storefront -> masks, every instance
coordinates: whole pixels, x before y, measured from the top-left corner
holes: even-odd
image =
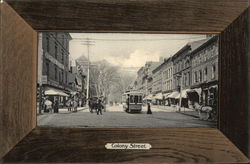
[[[161,93],[157,93],[154,97],[155,101],[156,99],[156,104],[159,105],[163,105],[163,94]]]
[[[202,90],[201,95],[201,104],[205,106],[217,106],[218,90],[218,82],[216,81],[214,81],[209,83],[203,84],[201,86]]]
[[[201,97],[201,90],[202,92],[201,88],[194,88],[192,89],[187,92],[188,98],[188,107],[191,108],[195,108],[193,107],[196,101],[197,104],[198,103],[200,103]]]
[[[168,106],[170,106],[170,101],[168,97],[171,93],[167,93],[163,94],[163,105]]]
[[[179,97],[179,92],[175,91],[171,93],[166,97],[169,99],[170,105],[176,105],[177,103],[176,98]]]
[[[46,87],[45,86],[44,91],[45,89],[44,94],[47,98],[49,100],[53,103],[57,100],[58,100],[59,105],[60,109],[61,107],[65,107],[66,105],[66,103],[68,99],[69,95],[67,94],[62,90],[50,87]]]

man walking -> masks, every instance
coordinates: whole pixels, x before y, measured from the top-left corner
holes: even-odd
[[[103,106],[101,102],[101,99],[98,99],[97,108],[97,115],[99,115],[99,112],[102,116],[102,110]]]

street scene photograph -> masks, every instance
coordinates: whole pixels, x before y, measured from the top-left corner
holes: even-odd
[[[38,126],[55,127],[86,127],[107,128],[111,127],[118,128],[159,128],[176,127],[213,128],[217,127],[218,114],[218,95],[219,91],[218,72],[219,36],[214,34],[156,34],[134,33],[76,33],[54,32],[41,32],[39,35],[38,52],[37,95],[37,122]]]

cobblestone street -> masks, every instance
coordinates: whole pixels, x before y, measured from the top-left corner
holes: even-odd
[[[90,113],[88,108],[84,107],[82,108],[78,108],[78,112],[70,112],[66,109],[59,109],[59,113],[45,113],[41,115],[38,115],[38,126],[69,127],[122,127],[145,128],[152,128],[175,127],[198,127],[202,128],[209,127],[215,127],[217,123],[201,120],[192,116],[186,115],[176,112],[173,108],[166,106],[157,107],[157,106],[152,107],[153,114],[151,115],[146,114],[146,107],[143,107],[143,111],[140,113],[128,113],[124,112],[122,106],[106,106],[106,112],[103,112],[103,115],[98,115],[94,112],[95,113]]]

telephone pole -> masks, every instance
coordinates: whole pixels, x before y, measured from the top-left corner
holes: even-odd
[[[89,47],[93,45],[94,45],[94,41],[89,38],[86,38],[83,42],[82,40],[82,45],[86,45],[87,47],[88,64],[87,71],[87,86],[86,90],[87,88],[86,99],[86,104],[88,107],[89,101],[89,89],[90,83],[89,85],[90,81],[90,62],[89,51]]]

